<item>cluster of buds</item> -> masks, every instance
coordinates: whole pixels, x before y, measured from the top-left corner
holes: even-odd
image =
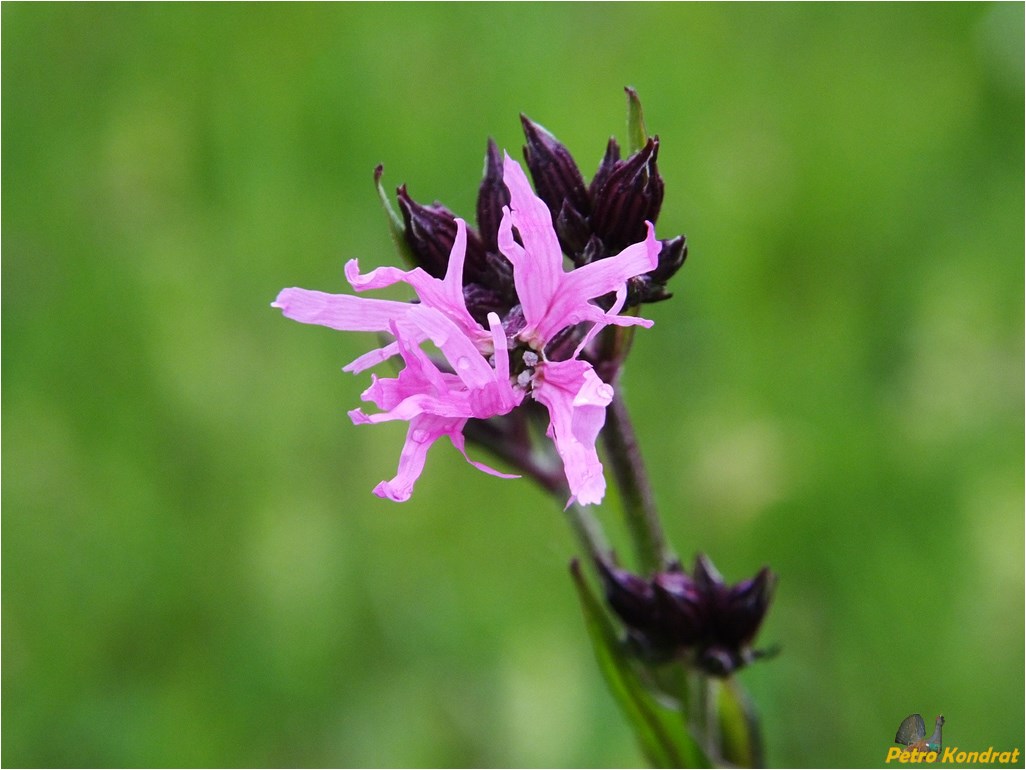
[[[527,170],[534,183],[534,191],[510,176],[511,160],[489,139],[483,177],[478,190],[475,229],[438,201],[426,205],[413,200],[404,184],[396,189],[397,212],[381,187],[382,167],[375,169],[375,182],[386,209],[398,247],[413,268],[450,287],[454,281],[463,289],[458,302],[480,330],[489,329],[494,316],[506,334],[513,377],[528,378],[543,371],[534,361],[549,365],[549,377],[532,377],[533,384],[555,383],[553,364],[578,360],[597,375],[596,383],[613,385],[630,345],[632,326],[652,324],[629,309],[671,297],[665,285],[682,265],[688,252],[685,236],[656,240],[653,229],[663,201],[664,184],[657,167],[659,139],[645,136],[640,104],[635,90],[627,88],[631,154],[624,160],[616,139],[610,139],[597,172],[588,186],[567,148],[541,126],[522,115]],[[553,405],[545,409],[534,399],[525,399],[513,411],[469,414],[461,432],[468,441],[484,447],[555,494],[572,493],[580,501],[579,484],[569,479],[551,453],[535,442],[539,424],[551,438]],[[566,313],[547,336],[522,344],[540,315],[537,301],[523,295],[531,272],[557,279],[560,302],[577,301],[581,313]],[[597,414],[585,425],[578,416],[563,428],[577,433],[593,475],[602,469],[592,447],[603,421]],[[508,242],[503,243],[503,223],[519,207],[511,188],[521,189],[520,204],[530,206],[530,226],[548,234],[524,233],[515,222]],[[297,319],[348,330],[359,325],[353,318],[326,324],[321,308],[301,312],[293,307],[285,313]],[[510,252],[526,248],[531,253],[518,274]],[[645,264],[635,271],[623,269],[637,254],[644,243]],[[602,284],[594,279],[601,274],[609,284],[597,294],[573,297]],[[575,399],[582,396],[579,376],[574,381]],[[453,271],[453,254],[460,253],[460,270]],[[434,360],[443,372],[452,370],[444,361]],[[601,390],[603,406],[609,401],[611,391]],[[592,500],[601,498],[598,482]],[[570,270],[561,266],[568,258]]]
[[[608,603],[627,628],[628,641],[640,657],[656,663],[680,659],[712,676],[725,677],[769,652],[752,649],[751,644],[763,620],[772,597],[775,575],[765,567],[754,578],[729,586],[706,556],[700,554],[690,575],[677,564],[647,580],[600,560],[598,564]]]
[[[653,137],[624,160],[618,142],[612,137],[591,183],[587,186],[569,150],[542,126],[521,115],[526,141],[523,154],[537,194],[547,205],[562,251],[578,267],[613,256],[646,237],[646,221],[655,224],[662,204],[665,185],[656,166],[660,139]],[[463,290],[470,313],[482,324],[490,311],[505,319],[518,303],[509,262],[501,255],[496,236],[503,209],[511,201],[503,177],[502,155],[493,141],[489,140],[485,160],[485,170],[477,201],[477,230],[468,227]],[[443,277],[456,233],[454,213],[439,202],[425,206],[412,200],[404,184],[396,192],[404,225],[402,239],[414,263],[435,277]],[[661,239],[657,268],[628,280],[625,308],[670,298],[665,284],[679,270],[687,256],[686,236]]]
[[[541,126],[521,116],[527,143],[523,151],[538,194],[548,205],[562,249],[577,267],[618,253],[628,245],[644,237],[646,221],[656,223],[663,200],[664,184],[657,167],[659,140],[657,136],[648,139],[642,148],[623,160],[616,138],[610,138],[603,158],[590,184],[586,187],[577,165],[566,147]],[[669,299],[665,284],[682,267],[687,255],[686,236],[680,235],[662,240],[658,267],[649,273],[632,278],[628,288],[627,306]]]

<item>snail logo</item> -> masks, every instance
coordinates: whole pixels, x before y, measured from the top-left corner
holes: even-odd
[[[956,746],[951,746],[946,749],[942,748],[942,729],[945,722],[943,715],[936,716],[933,734],[926,738],[926,725],[921,715],[917,713],[908,716],[901,723],[893,741],[903,747],[893,746],[888,749],[885,761],[888,765],[894,760],[901,764],[916,764],[927,763],[954,764],[960,766],[973,763],[993,765],[1002,765],[1020,763],[1021,749],[1002,750],[996,749],[992,746],[982,751],[965,751]]]
[[[911,752],[940,753],[942,746],[942,728],[945,722],[943,715],[937,715],[935,722],[935,727],[932,735],[926,739],[926,727],[923,718],[920,714],[916,713],[910,715],[903,720],[895,736],[895,742],[906,746],[903,752]]]

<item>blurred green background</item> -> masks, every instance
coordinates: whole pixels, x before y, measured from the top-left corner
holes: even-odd
[[[446,445],[436,447],[411,502],[399,506],[371,496],[372,486],[395,471],[403,426],[354,427],[346,417],[368,380],[338,371],[373,340],[290,323],[267,305],[285,285],[341,292],[346,258],[370,266],[395,260],[371,179],[381,161],[386,181],[472,217],[487,136],[519,154],[521,110],[562,138],[590,178],[611,133],[624,139],[624,85],[638,87],[667,186],[659,236],[688,233],[692,256],[672,284],[674,300],[647,309],[656,326],[638,335],[624,384],[669,533],[680,553],[708,552],[731,581],[771,564],[781,581],[761,642],[782,644],[782,656],[740,674],[763,714],[770,765],[878,765],[907,713],[946,714],[945,743],[967,749],[1024,747],[1023,289],[1023,5],[746,5],[638,4],[44,5],[5,3],[3,7],[3,764],[74,766],[622,766],[642,761],[594,665],[566,567],[575,546],[557,506],[529,484],[480,475]],[[598,512],[625,550],[614,498]]]

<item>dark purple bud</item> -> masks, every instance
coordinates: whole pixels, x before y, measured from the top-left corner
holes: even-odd
[[[576,263],[591,236],[591,232],[588,222],[568,201],[564,201],[563,205],[554,223],[558,239],[564,252]]]
[[[455,214],[440,204],[425,206],[418,204],[409,197],[406,186],[402,184],[397,191],[398,202],[405,224],[405,238],[419,266],[433,276],[439,278],[444,277],[456,233]]]
[[[662,246],[658,259],[658,265],[656,269],[648,274],[654,282],[665,283],[678,271],[685,261],[688,253],[686,236],[681,235],[674,238],[661,241]]]
[[[525,158],[535,186],[537,195],[545,201],[554,220],[562,209],[564,201],[568,201],[582,216],[587,216],[591,209],[590,200],[581,174],[568,149],[543,127],[521,114],[521,120],[527,141],[524,150]]]
[[[471,262],[470,232],[468,230],[468,260],[465,265],[464,274],[464,296],[468,310],[473,318],[486,328],[488,312],[496,312],[502,319],[518,301],[512,273],[512,265],[498,253],[485,251],[479,261]]]
[[[509,205],[510,199],[509,191],[503,182],[502,165],[502,157],[494,141],[489,138],[485,159],[484,177],[479,188],[477,204],[477,224],[485,250],[489,252],[498,252],[497,237],[503,207]]]
[[[732,586],[728,585],[707,557],[700,554],[690,575],[675,565],[647,580],[607,564],[599,565],[609,605],[627,627],[629,639],[637,652],[652,658],[678,657],[714,676],[726,676],[766,654],[752,649],[750,645],[766,613],[771,599],[774,577],[766,567],[753,578]]]
[[[580,343],[580,333],[576,324],[566,327],[555,334],[546,344],[544,348],[545,357],[551,361],[565,361],[571,359]]]
[[[509,301],[501,292],[477,283],[469,283],[464,286],[463,292],[464,298],[468,311],[474,319],[483,326],[487,325],[487,315],[493,312],[501,316],[509,309]]]
[[[749,657],[742,651],[718,645],[714,645],[704,649],[698,654],[695,662],[697,666],[712,676],[721,677],[726,677],[750,662]]]
[[[685,236],[681,235],[671,239],[661,241],[662,245],[657,268],[649,273],[629,279],[626,306],[629,307],[644,303],[652,303],[668,299],[673,296],[666,288],[665,283],[680,269],[687,257],[687,244]]]
[[[655,592],[652,585],[640,577],[597,559],[597,565],[605,590],[606,599],[610,606],[627,625],[639,629],[644,629],[654,626],[656,621],[656,603]]]
[[[650,139],[643,148],[625,161],[618,161],[594,196],[594,208],[591,221],[594,230],[603,240],[609,253],[614,255],[627,246],[644,239],[646,231],[645,222],[656,222],[663,198],[664,184],[656,166],[658,151],[658,137]]]
[[[763,568],[754,579],[741,582],[729,590],[720,621],[721,630],[720,635],[724,641],[739,646],[745,646],[754,638],[764,618],[771,599],[774,580],[772,573],[767,568]]]
[[[672,572],[657,573],[653,582],[666,632],[676,645],[684,647],[696,644],[706,632],[708,610],[705,605],[705,599],[698,585],[683,572]]]
[[[593,201],[598,193],[620,161],[620,148],[615,139],[611,137],[608,142],[606,151],[602,160],[593,178],[589,187],[589,195]]]
[[[485,254],[483,271],[479,277],[481,283],[496,290],[509,300],[508,308],[517,302],[517,296],[513,276],[512,264],[497,251],[489,251]]]
[[[695,581],[701,586],[703,591],[710,592],[719,589],[725,588],[725,581],[712,562],[705,554],[697,554],[693,571]]]
[[[438,203],[426,206],[417,203],[411,199],[404,184],[397,191],[398,202],[405,224],[404,236],[419,266],[434,277],[441,278],[445,275],[456,232],[455,214],[446,207]],[[482,277],[488,273],[487,255],[480,238],[474,230],[467,227],[467,245],[463,279],[464,285],[473,282],[482,283]]]

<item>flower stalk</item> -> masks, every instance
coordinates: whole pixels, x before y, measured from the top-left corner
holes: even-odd
[[[601,435],[607,458],[617,484],[628,531],[631,537],[638,565],[643,573],[649,574],[668,567],[676,560],[667,543],[638,443],[622,393],[617,382],[614,386],[614,395],[606,411],[606,423]]]

